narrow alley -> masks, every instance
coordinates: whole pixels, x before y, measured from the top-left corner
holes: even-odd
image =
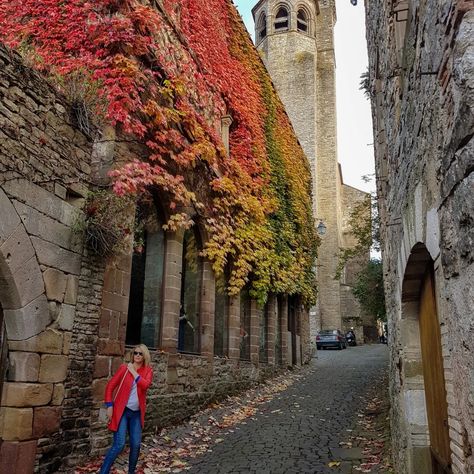
[[[362,412],[379,381],[384,380],[387,371],[388,355],[385,345],[357,346],[344,351],[319,351],[318,358],[302,379],[261,407],[253,418],[230,433],[207,454],[194,460],[192,469],[187,471],[194,474],[225,473],[256,473],[260,474],[354,472],[351,467],[361,464],[362,450],[358,448],[348,448],[346,444],[353,433],[358,431]],[[383,393],[382,389],[375,393]]]
[[[386,463],[391,451],[388,442],[388,408],[387,375],[388,353],[386,345],[365,345],[338,351],[334,350],[320,351],[310,365],[285,375],[247,392],[195,415],[187,423],[162,431],[158,436],[145,438],[138,472],[146,474],[166,472],[189,472],[193,474],[256,473],[260,474],[307,473],[355,473],[360,472],[387,473],[391,472]],[[115,474],[127,473],[128,452],[124,451],[117,463]],[[92,472],[101,464],[99,460],[75,471],[77,473]]]

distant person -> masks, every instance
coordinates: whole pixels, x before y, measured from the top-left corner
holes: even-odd
[[[128,474],[134,474],[138,460],[140,451],[142,431],[144,423],[146,404],[146,393],[152,382],[153,372],[150,364],[151,358],[148,348],[142,343],[133,348],[127,359],[130,363],[121,365],[108,383],[105,390],[105,403],[107,407],[108,429],[114,432],[112,446],[106,455],[99,474],[108,474],[117,457],[122,451],[125,445],[127,432],[129,436],[130,448]]]

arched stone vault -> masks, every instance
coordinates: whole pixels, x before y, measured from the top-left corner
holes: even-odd
[[[24,340],[36,335],[45,329],[51,321],[42,274],[36,256],[34,248],[21,220],[7,195],[0,188],[0,299],[4,312],[4,316],[8,340]]]

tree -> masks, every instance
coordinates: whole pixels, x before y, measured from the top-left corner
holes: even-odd
[[[359,302],[363,310],[369,314],[373,314],[379,319],[386,321],[386,315],[385,298],[383,280],[383,269],[382,262],[378,259],[371,259],[367,264],[365,268],[359,272],[352,291]]]

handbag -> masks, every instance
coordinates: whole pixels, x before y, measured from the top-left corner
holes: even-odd
[[[107,408],[109,407],[101,407],[99,410],[99,421],[106,423],[110,422],[107,416]],[[123,376],[118,388],[115,393],[113,397],[113,402],[115,402],[115,400],[121,388],[125,378],[128,372],[128,368],[127,368]]]

